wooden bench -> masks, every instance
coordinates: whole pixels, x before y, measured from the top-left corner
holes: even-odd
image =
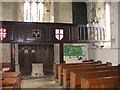
[[[107,75],[102,73],[102,72],[106,72],[119,71],[120,70],[119,67],[115,66],[111,66],[113,67],[101,67],[97,68],[85,69],[81,70],[81,72],[71,72],[70,75],[70,88],[75,88],[80,87],[81,83],[81,77],[84,76],[94,75],[93,76],[93,77],[103,75]],[[101,75],[100,73],[101,71]],[[118,72],[117,74],[119,74]],[[111,73],[110,75],[112,75]],[[87,72],[87,75],[86,74]],[[96,74],[95,75],[95,73],[96,73]],[[115,72],[115,74],[116,74],[116,73]],[[100,75],[97,75],[98,74]],[[113,75],[114,75],[114,74],[113,73]]]
[[[108,77],[96,78],[84,78],[86,77],[81,78],[81,88],[85,89],[83,88],[87,89],[86,88],[90,89],[101,88],[105,88],[103,89],[108,88],[110,89],[111,87],[111,89],[120,88],[120,76],[112,76]]]
[[[71,63],[65,64],[67,63],[63,63],[61,64],[54,64],[54,78],[57,79],[58,79],[58,66],[60,65],[64,65],[62,66],[67,65],[75,65],[80,63]],[[93,60],[86,60],[82,62],[90,63],[93,63],[95,61]],[[97,63],[103,63],[101,61],[97,61]]]
[[[54,78],[57,79],[58,79],[58,65],[61,65],[59,64],[54,64]],[[65,65],[65,63],[61,64],[64,65]]]
[[[81,62],[96,62],[92,59],[88,60],[84,60]],[[100,62],[101,62],[101,61],[100,60]]]
[[[100,64],[88,65],[84,67],[72,67],[72,66],[68,68],[67,66],[67,68],[63,68],[63,87],[66,88],[68,87],[66,86],[70,86],[70,72],[75,71],[81,71],[84,69],[93,68],[102,67],[106,67],[112,65],[108,63],[106,64]],[[83,72],[84,72],[85,71],[83,71]]]
[[[62,84],[63,80],[62,78],[63,77],[63,68],[68,68],[72,66],[73,69],[74,67],[79,67],[80,68],[80,67],[87,67],[88,66],[97,64],[98,65],[99,63],[94,62],[94,63],[81,63],[76,65],[64,65],[64,66],[62,65],[62,66],[59,66],[59,68],[58,68],[58,82],[59,82],[59,84]],[[101,64],[101,63],[100,64]]]
[[[3,88],[4,87],[5,88],[6,86],[9,90],[9,87],[18,88],[17,85],[17,79],[15,78],[5,78],[1,80],[0,81],[0,82]]]
[[[19,72],[3,72],[2,74],[2,78],[16,78],[18,82],[17,85],[18,83],[18,88],[22,88],[22,80],[21,73]]]
[[[7,68],[11,67],[11,63],[9,62],[2,62],[1,64],[0,62],[0,66],[3,68]]]
[[[6,79],[10,80],[8,79],[12,78],[16,79],[16,84],[17,88],[22,88],[22,80],[20,72],[4,72],[0,73],[0,75],[1,75],[3,80],[5,79],[8,80]]]
[[[0,63],[0,70],[2,71],[3,68],[11,68],[11,63],[9,62],[4,62]]]
[[[8,86],[4,87],[1,87],[0,90],[13,90],[17,89],[13,86]]]

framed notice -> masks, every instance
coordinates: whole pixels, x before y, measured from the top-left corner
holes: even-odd
[[[65,46],[64,49],[64,56],[82,56],[83,54],[83,48],[85,47],[75,46]]]

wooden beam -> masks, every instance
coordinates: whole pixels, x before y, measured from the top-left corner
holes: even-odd
[[[65,62],[63,60],[63,50],[64,46],[63,48],[63,43],[60,43],[60,63],[61,63]]]
[[[11,43],[11,70],[9,70],[14,72],[15,70],[15,56],[14,52],[15,44],[13,43]]]

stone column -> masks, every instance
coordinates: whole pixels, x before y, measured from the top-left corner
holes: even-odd
[[[54,63],[59,64],[60,62],[60,45],[58,44],[54,44]]]
[[[44,20],[42,21],[46,22],[50,22],[50,2],[44,2]]]
[[[16,21],[17,15],[17,2],[2,2],[2,20],[5,21]]]
[[[17,21],[24,21],[24,2],[17,2]]]
[[[20,71],[19,67],[18,58],[18,44],[15,44],[15,71],[18,72]]]

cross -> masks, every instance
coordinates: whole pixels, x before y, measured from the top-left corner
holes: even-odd
[[[59,36],[58,40],[60,40],[60,36],[64,34],[62,34],[60,33],[60,29],[59,30],[58,28],[59,32],[55,34]]]

